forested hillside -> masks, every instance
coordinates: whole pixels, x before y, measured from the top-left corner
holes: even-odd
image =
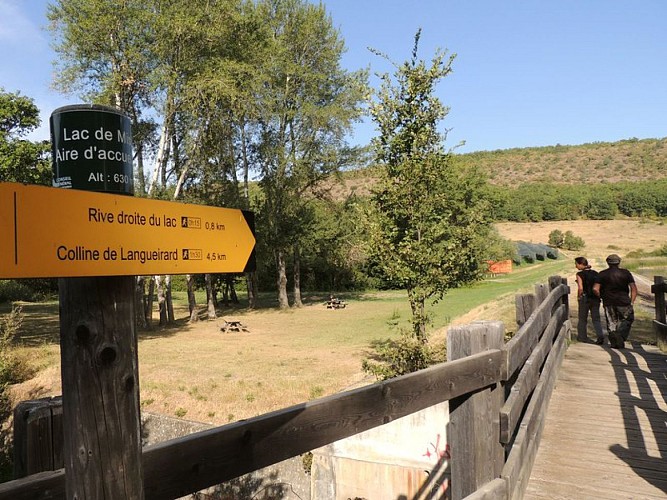
[[[486,172],[492,184],[511,186],[536,182],[550,182],[563,184],[633,182],[667,178],[667,138],[660,139],[629,139],[611,143],[603,142],[571,146],[553,146],[534,148],[521,148],[457,155],[458,159],[465,164],[478,166],[482,171]]]
[[[486,174],[491,184],[500,186],[517,187],[522,184],[541,183],[570,184],[590,184],[649,181],[667,178],[667,138],[659,139],[629,139],[616,142],[600,142],[569,146],[558,145],[552,146],[476,152],[464,154],[455,154],[456,160],[467,166],[475,166],[482,172]],[[372,167],[347,173],[343,176],[343,185],[334,190],[338,198],[344,196],[353,191],[362,196],[368,193],[368,188],[374,184],[374,175]]]

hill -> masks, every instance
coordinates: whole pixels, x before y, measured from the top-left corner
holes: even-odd
[[[599,142],[568,146],[561,145],[477,152],[453,155],[456,161],[468,166],[475,166],[487,175],[491,184],[507,186],[515,186],[528,183],[549,182],[560,184],[586,183],[587,184],[646,181],[667,178],[667,138],[655,139],[637,139],[633,138],[614,142]],[[336,199],[340,199],[353,192],[362,196],[367,195],[376,178],[372,166],[368,168],[344,172],[342,184],[331,189]]]

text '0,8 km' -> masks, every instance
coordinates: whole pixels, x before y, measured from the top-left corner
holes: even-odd
[[[235,273],[254,270],[254,220],[253,213],[241,210],[130,197],[121,195],[7,183],[0,183],[0,278],[170,274]]]

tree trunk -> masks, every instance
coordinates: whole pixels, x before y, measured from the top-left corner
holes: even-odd
[[[156,275],[155,280],[157,288],[157,294],[159,313],[159,326],[166,326],[167,322],[167,316],[165,296],[164,285],[163,281],[162,276]]]
[[[238,296],[235,290],[235,282],[234,278],[230,278],[230,298],[233,304],[239,304],[239,301]]]
[[[302,307],[303,305],[301,296],[300,283],[300,252],[298,244],[294,245],[293,268],[293,286],[294,292],[293,307]]]
[[[194,279],[193,275],[186,275],[187,289],[188,302],[190,317],[189,322],[196,322],[199,320],[197,312],[197,308],[196,299],[194,291]]]
[[[175,321],[175,317],[173,303],[172,292],[171,279],[171,275],[167,275],[165,278],[166,296],[167,318],[167,323],[172,325]]]
[[[135,191],[141,193],[143,196],[146,192],[146,181],[144,172],[143,153],[143,144],[139,143],[137,146],[136,156],[137,160],[137,170],[135,176],[136,176],[137,184]]]
[[[207,297],[207,309],[208,319],[211,320],[216,319],[217,315],[216,313],[214,291],[211,274],[206,273],[205,277]]]
[[[135,283],[135,308],[136,324],[138,329],[147,329],[148,327],[145,311],[146,306],[145,287],[145,278],[142,276],[137,276]]]
[[[256,272],[247,272],[246,275],[246,280],[248,299],[248,309],[255,309],[257,306],[257,281]]]
[[[222,285],[222,303],[225,308],[229,305],[229,282],[227,277],[226,277]]]
[[[289,308],[289,303],[287,291],[286,263],[284,254],[282,250],[276,250],[277,277],[278,299],[280,309],[285,309]]]
[[[149,283],[148,297],[145,306],[144,313],[147,321],[148,329],[152,329],[153,303],[153,299],[155,291],[155,280],[150,278]]]
[[[174,199],[177,199],[180,195],[183,185],[187,176],[188,168],[187,164],[181,172],[178,179],[174,193]]]
[[[412,315],[413,332],[416,338],[424,342],[426,341],[426,319],[427,321],[425,310],[425,297],[421,294],[409,289],[408,292]]]

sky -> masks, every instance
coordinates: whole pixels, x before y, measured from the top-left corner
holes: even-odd
[[[440,82],[436,94],[450,110],[441,127],[448,130],[446,145],[461,153],[478,151],[553,145],[573,145],[600,141],[610,142],[631,138],[666,138],[667,132],[667,0],[399,0],[323,0],[348,49],[341,62],[347,70],[369,68],[373,87],[380,83],[374,74],[393,73],[394,68],[384,59],[373,54],[369,48],[382,52],[398,64],[410,58],[416,31],[422,29],[419,57],[429,62],[438,48],[456,54],[452,73]],[[41,110],[42,125],[30,139],[48,139],[48,117],[58,107],[82,102],[75,96],[64,96],[51,88],[54,54],[50,47],[50,35],[45,29],[47,0],[0,0],[0,88],[30,97]],[[365,144],[377,133],[370,119],[355,127],[350,144]]]

